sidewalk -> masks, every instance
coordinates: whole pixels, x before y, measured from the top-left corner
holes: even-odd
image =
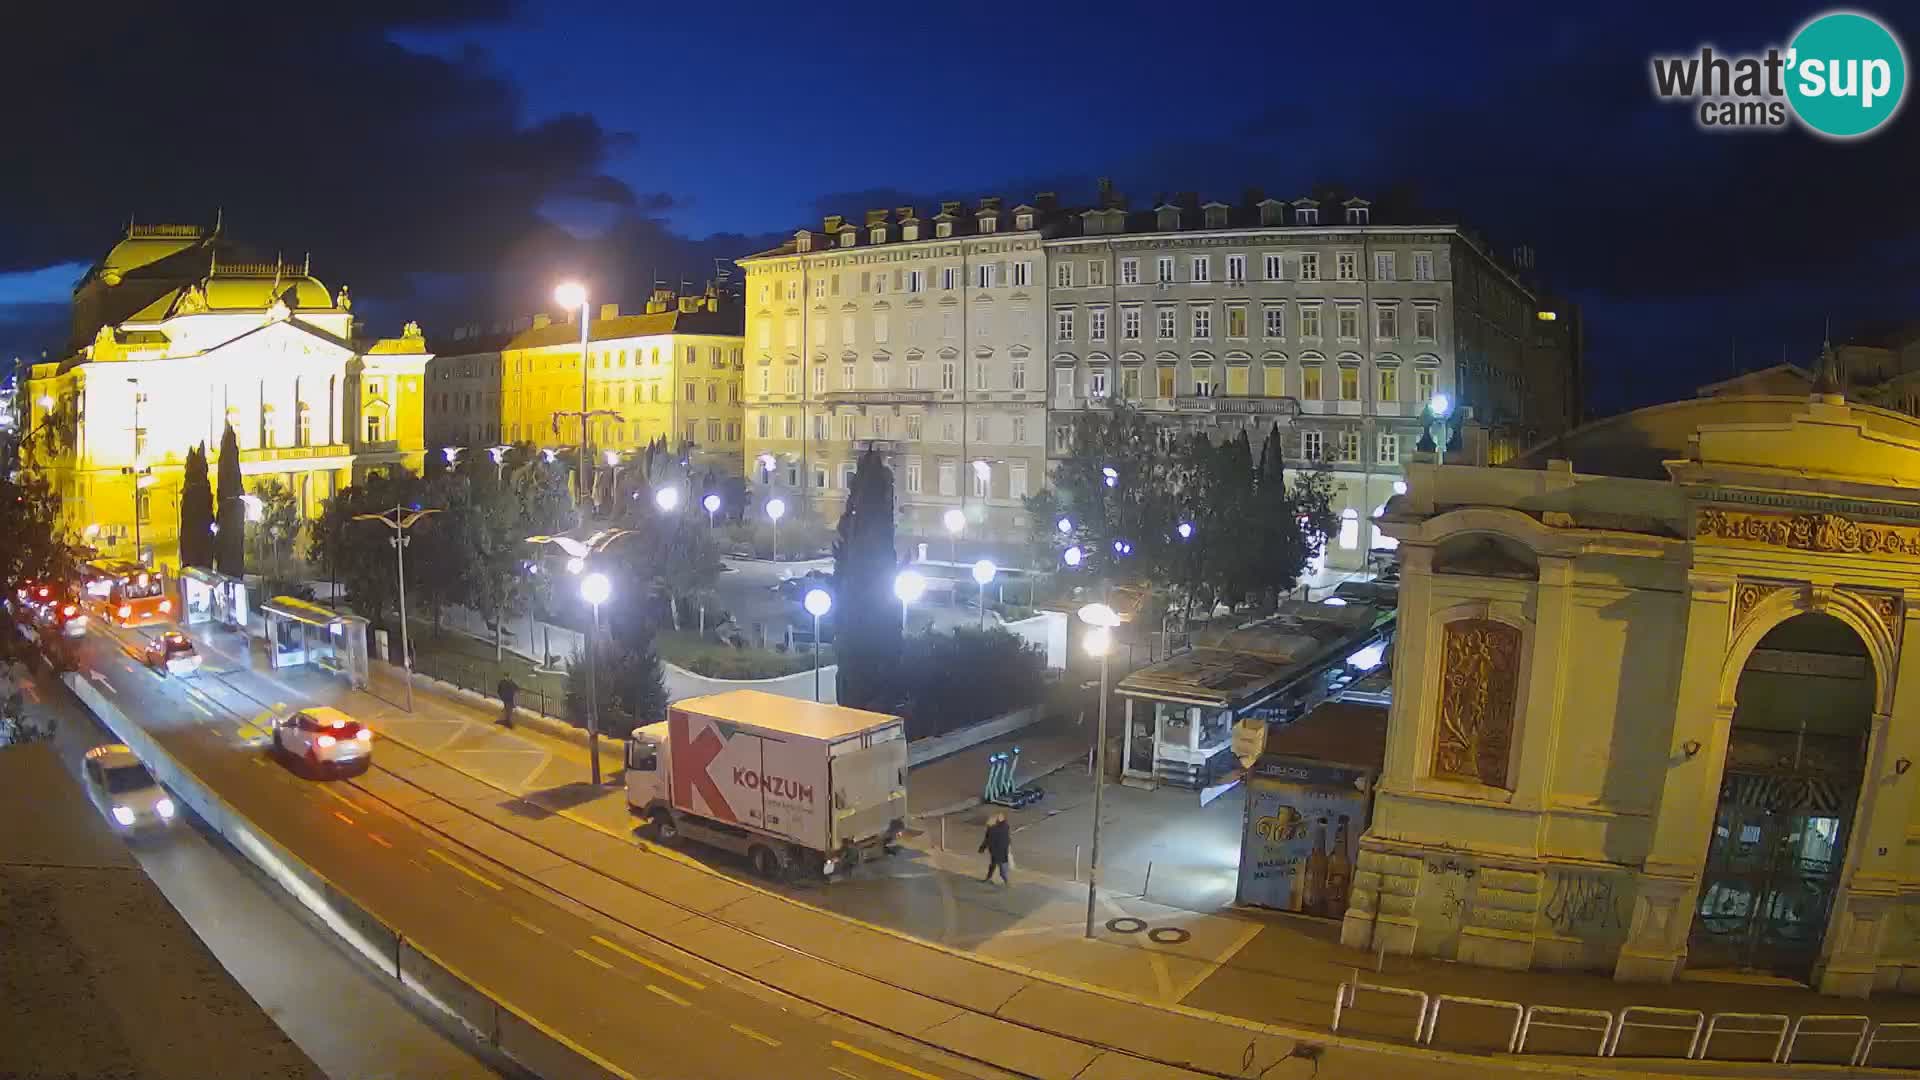
[[[1284,1026],[1326,1029],[1336,986],[1362,968],[1367,982],[1540,1004],[1616,1009],[1626,1005],[1787,1014],[1864,1014],[1883,1020],[1920,1020],[1920,1000],[1889,995],[1862,1002],[1822,998],[1804,989],[1685,981],[1668,986],[1622,985],[1600,975],[1497,971],[1406,957],[1388,957],[1378,973],[1373,958],[1338,946],[1338,925],[1322,920],[1238,911],[1202,913],[1141,898],[1121,873],[1126,861],[1112,861],[1114,889],[1099,894],[1095,938],[1083,937],[1088,889],[1038,857],[1028,862],[1016,833],[1014,885],[981,884],[974,810],[964,832],[949,818],[948,851],[940,848],[937,818],[896,858],[866,864],[849,880],[771,888],[809,906],[1006,964],[1130,996]],[[436,795],[500,820],[503,795],[516,796],[565,820],[530,821],[524,813],[507,815],[544,837],[560,837],[566,821],[685,863],[703,860],[727,875],[747,876],[726,856],[665,851],[635,840],[622,792],[615,785],[596,790],[586,783],[586,751],[569,740],[523,728],[506,732],[483,708],[418,689],[414,716],[399,712],[400,678],[377,664],[372,696],[347,690],[340,682],[309,676],[283,682],[370,719],[382,736],[466,775],[466,782],[442,783]],[[925,783],[930,806],[945,798],[976,797],[987,746],[915,770],[909,788]],[[1127,822],[1166,811],[1137,795],[1185,797],[1187,793],[1129,792],[1109,803],[1105,826],[1116,854],[1126,851]],[[1080,799],[1086,776],[1070,768],[1045,778],[1049,800],[1024,813],[1029,830],[1044,829],[1049,806]],[[1406,1041],[1405,1018],[1361,1008],[1342,1031]],[[851,932],[799,907],[776,913],[762,900],[751,903],[756,919],[802,923],[831,941]],[[1021,744],[1064,754],[1076,732],[1052,730]],[[692,898],[714,892],[683,871],[674,877]],[[618,767],[616,742],[602,756],[610,781]],[[1176,853],[1196,846],[1175,836],[1161,842]],[[423,784],[430,771],[408,771],[407,778]],[[1207,810],[1238,818],[1222,801]],[[1473,1026],[1454,1019],[1456,1038]]]

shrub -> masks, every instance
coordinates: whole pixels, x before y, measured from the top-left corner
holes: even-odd
[[[979,630],[962,626],[951,632],[909,636],[905,641],[900,676],[905,698],[904,710],[910,740],[934,736],[1042,701],[1046,692],[1044,651],[1000,627]]]

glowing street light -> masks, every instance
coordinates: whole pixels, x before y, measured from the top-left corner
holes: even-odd
[[[1063,552],[1062,559],[1069,568],[1077,568],[1083,561],[1084,553],[1081,547],[1076,545],[1068,548]]]
[[[714,526],[714,518],[722,503],[721,497],[716,493],[708,493],[701,502],[708,515],[710,531]]]
[[[556,450],[549,448],[542,448],[541,453],[544,460],[550,464],[556,461],[558,453]]]
[[[824,589],[816,588],[811,590],[805,595],[803,603],[805,608],[813,617],[814,693],[816,702],[821,701],[820,664],[820,620],[832,607],[832,596]]]
[[[925,592],[927,582],[922,574],[912,570],[907,570],[897,574],[893,587],[894,594],[900,600],[902,612],[902,631],[904,635],[908,628],[908,608],[910,604],[919,600]]]
[[[1058,532],[1063,536],[1070,535],[1073,529],[1073,525],[1071,521],[1068,517],[1063,516],[1057,521],[1056,526]]]
[[[1108,466],[1103,466],[1101,471],[1103,476],[1105,485],[1110,488],[1117,487],[1119,480],[1118,472],[1114,467]]]
[[[979,601],[979,627],[984,630],[984,622],[986,587],[997,575],[997,567],[991,560],[981,559],[973,565],[971,573],[978,587]]]
[[[1182,540],[1190,539],[1194,532],[1194,527],[1192,523],[1187,521],[1183,521],[1178,524],[1176,531]]]
[[[772,523],[773,533],[772,552],[774,561],[779,561],[778,535],[779,524],[786,511],[786,504],[782,499],[775,497],[766,504],[765,510]]]
[[[1090,603],[1080,608],[1077,614],[1080,620],[1092,628],[1085,636],[1084,646],[1089,653],[1099,657],[1101,666],[1099,722],[1096,749],[1094,805],[1089,867],[1088,902],[1084,936],[1090,939],[1094,936],[1094,915],[1098,877],[1101,808],[1106,771],[1106,741],[1108,702],[1108,668],[1112,631],[1121,621],[1112,608],[1104,603]]]
[[[659,488],[655,493],[654,500],[658,508],[663,512],[671,512],[677,509],[680,501],[680,492],[678,488],[673,486]]]
[[[950,535],[950,561],[957,562],[957,538],[965,528],[966,520],[964,512],[958,508],[950,508],[943,514],[943,525]]]
[[[457,446],[447,446],[442,449],[442,455],[447,464],[451,466],[457,464],[458,458],[465,448]]]
[[[1429,407],[1435,417],[1443,419],[1449,416],[1452,406],[1450,399],[1445,393],[1437,393],[1430,399]]]

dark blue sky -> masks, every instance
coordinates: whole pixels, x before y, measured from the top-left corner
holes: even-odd
[[[741,254],[821,213],[1047,188],[1080,200],[1107,174],[1140,205],[1162,191],[1197,190],[1231,200],[1249,185],[1288,195],[1328,182],[1376,195],[1392,190],[1485,231],[1500,249],[1530,243],[1544,273],[1586,307],[1593,405],[1601,411],[1682,394],[1729,371],[1736,342],[1743,367],[1810,355],[1829,315],[1839,336],[1920,316],[1919,136],[1910,109],[1869,141],[1838,145],[1799,133],[1727,135],[1700,132],[1686,110],[1653,101],[1646,67],[1651,53],[1780,44],[1822,5],[1773,3],[1099,5],[935,12],[898,5],[688,5],[639,8],[574,2],[339,3],[317,12],[214,0],[177,11],[129,15],[109,31],[43,14],[16,39],[42,43],[4,68],[33,101],[13,142],[35,154],[33,168],[0,172],[0,348],[57,347],[65,285],[127,218],[204,220],[220,205],[234,238],[293,253],[311,248],[322,280],[351,283],[374,332],[420,317],[430,328],[531,310],[557,276],[583,270],[602,294],[638,300],[651,273],[704,277],[715,258]]]

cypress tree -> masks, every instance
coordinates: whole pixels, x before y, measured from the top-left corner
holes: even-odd
[[[901,657],[901,638],[892,586],[896,565],[893,478],[879,453],[870,447],[860,458],[835,541],[834,617],[839,704],[889,713],[897,707],[898,688],[894,676]]]
[[[210,527],[214,524],[212,490],[209,477],[205,444],[188,449],[180,502],[180,558],[183,566],[211,568],[214,560],[215,538]]]
[[[245,532],[246,508],[239,496],[245,493],[236,434],[229,423],[222,434],[218,467],[218,500],[215,514],[219,529],[215,538],[214,563],[220,573],[235,577],[245,575]]]

